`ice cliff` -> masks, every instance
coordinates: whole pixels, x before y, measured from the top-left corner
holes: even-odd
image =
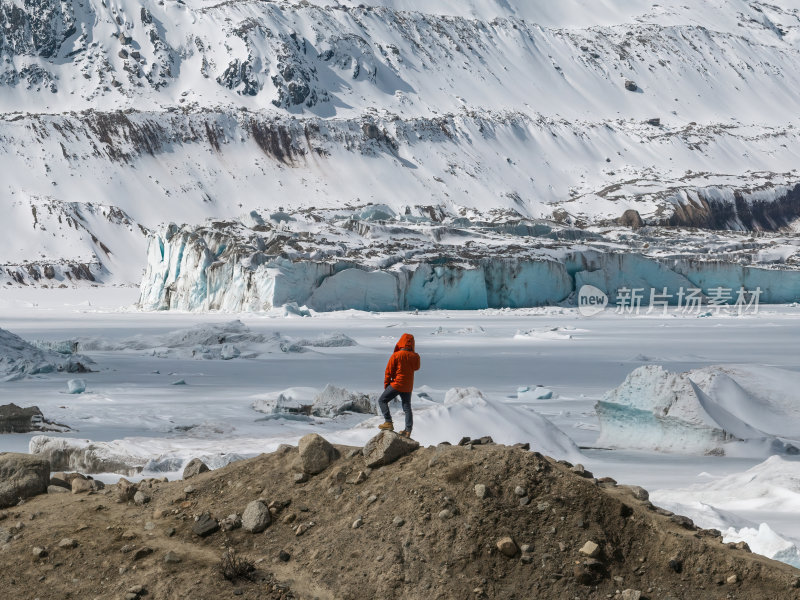
[[[388,207],[373,206],[359,212],[323,211],[260,215],[254,212],[242,221],[211,222],[199,227],[168,225],[150,239],[147,270],[141,284],[139,306],[144,309],[260,311],[292,303],[320,311],[350,309],[381,311],[543,306],[574,300],[574,291],[591,284],[609,295],[613,304],[625,287],[643,289],[642,305],[649,304],[651,290],[672,295],[674,305],[680,290],[699,289],[706,294],[720,286],[730,289],[735,302],[737,289],[761,290],[760,303],[792,302],[800,298],[800,274],[789,238],[777,235],[756,240],[744,234],[696,233],[681,240],[672,233],[646,227],[638,233],[612,228],[597,232],[526,220],[488,222],[459,217],[443,217],[439,222],[420,215],[389,215]],[[775,249],[780,242],[788,245],[779,264],[757,262],[758,251]]]

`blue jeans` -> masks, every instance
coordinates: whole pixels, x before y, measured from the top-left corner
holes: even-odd
[[[388,402],[394,399],[399,395],[401,399],[402,407],[405,414],[405,430],[411,432],[413,425],[413,418],[411,406],[411,392],[400,392],[388,385],[378,400],[379,407],[386,421],[391,423],[392,419],[390,411],[388,406]]]

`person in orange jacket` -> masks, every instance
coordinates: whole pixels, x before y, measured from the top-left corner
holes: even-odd
[[[402,407],[405,414],[405,429],[398,433],[406,437],[410,437],[413,425],[413,418],[411,406],[411,394],[413,387],[415,371],[420,370],[420,357],[415,351],[415,340],[411,334],[404,333],[396,345],[385,370],[384,391],[377,402],[386,421],[378,429],[392,431],[394,430],[388,403],[399,395],[402,402]]]

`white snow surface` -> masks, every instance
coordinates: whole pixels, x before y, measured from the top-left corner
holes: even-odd
[[[716,528],[723,532],[725,541],[746,541],[752,551],[774,557],[800,568],[800,539],[796,536],[780,536],[773,528],[780,528],[781,519],[795,519],[800,507],[800,460],[773,455],[765,461],[744,472],[713,479],[706,483],[696,484],[687,488],[670,490],[657,490],[651,493],[651,500],[659,505],[694,519],[699,526]],[[758,512],[769,512],[773,514],[772,525],[752,523],[741,516]]]

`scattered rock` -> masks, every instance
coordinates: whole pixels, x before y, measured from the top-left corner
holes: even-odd
[[[19,500],[46,493],[50,478],[50,465],[49,461],[30,455],[19,453],[2,453],[0,457],[0,509],[16,505]]]
[[[137,485],[132,483],[125,478],[121,478],[116,485],[117,498],[119,502],[125,503],[129,501],[133,500],[138,488]]]
[[[399,435],[393,432],[383,431],[370,440],[364,447],[363,452],[367,466],[371,468],[386,466],[407,455],[420,447],[417,441]]]
[[[46,549],[41,547],[33,547],[32,552],[35,558],[39,558],[38,559],[47,557],[48,553]]]
[[[252,533],[259,533],[264,531],[271,522],[271,515],[267,506],[259,500],[249,502],[243,513],[241,521],[243,529]]]
[[[192,532],[199,537],[205,537],[214,533],[220,529],[219,524],[217,520],[211,517],[209,513],[203,513],[194,523],[192,527]]]
[[[577,464],[571,467],[570,471],[582,477],[592,479],[593,475],[590,471],[586,470],[582,464]]]
[[[438,513],[438,517],[443,520],[446,520],[451,518],[454,516],[452,511],[449,509],[443,509]]]
[[[293,478],[294,483],[296,484],[300,484],[304,483],[308,481],[308,475],[305,473],[296,473]]]
[[[674,515],[669,517],[670,521],[679,525],[684,528],[691,530],[695,529],[695,526],[693,522],[690,518],[680,515]]]
[[[677,557],[673,557],[668,561],[668,565],[671,570],[677,573],[681,573],[683,569],[683,562]]]
[[[50,494],[69,493],[70,490],[64,487],[55,485],[49,485],[47,488],[47,493]]]
[[[399,527],[403,526],[405,524],[405,520],[402,518],[398,516],[397,516],[393,519],[392,523],[394,526]]]
[[[510,537],[504,537],[497,541],[496,546],[499,551],[506,556],[511,558],[515,556],[518,552],[518,548],[514,540]]]
[[[284,550],[280,550],[278,554],[278,559],[282,562],[287,562],[291,559],[291,555],[287,552]]]
[[[204,462],[198,458],[194,458],[188,462],[184,469],[183,474],[183,479],[188,479],[195,476],[210,470],[208,466]]]
[[[219,523],[222,531],[231,531],[242,527],[242,518],[238,514],[234,513],[224,519]]]
[[[338,458],[338,451],[326,440],[321,436],[317,434],[308,434],[300,439],[299,444],[299,453],[302,466],[304,472],[312,475],[320,473],[328,467],[332,462]]]
[[[471,440],[471,438],[467,436],[468,437],[462,437],[458,443],[459,446],[465,446],[469,444]]]
[[[519,497],[523,497],[527,495],[527,491],[524,487],[520,486],[516,486],[515,490],[514,491],[515,495]]]
[[[164,556],[164,562],[168,564],[176,564],[181,562],[183,560],[173,551],[168,551]]]
[[[363,524],[363,518],[359,517],[353,522],[351,528],[356,529],[360,528]]]
[[[637,83],[631,80],[625,80],[625,81],[624,85],[626,90],[633,92],[635,92],[639,90]]]
[[[476,495],[479,499],[484,499],[488,496],[488,491],[485,485],[481,484],[476,484],[474,487],[474,491]]]
[[[87,493],[94,490],[91,481],[87,479],[76,478],[72,480],[71,489],[73,494]]]
[[[647,124],[652,126],[659,127],[661,126],[661,119],[659,118],[650,118],[646,120]]]
[[[600,548],[598,544],[590,540],[585,543],[579,550],[580,553],[591,558],[596,558],[600,553]]]
[[[739,580],[737,575],[735,574],[730,574],[726,579],[726,583],[730,585],[738,583]]]
[[[135,492],[133,499],[136,505],[142,506],[150,502],[151,499],[149,495],[142,491],[140,490]]]
[[[626,589],[622,591],[620,596],[620,600],[640,600],[642,596],[642,592],[640,590]]]
[[[645,501],[649,500],[649,492],[645,489],[639,486],[630,486],[630,491],[634,498],[641,501]]]
[[[78,547],[78,542],[72,538],[63,538],[58,544],[58,548],[70,549]]]
[[[147,546],[136,549],[132,557],[132,561],[136,561],[146,557],[153,553],[153,549]]]

